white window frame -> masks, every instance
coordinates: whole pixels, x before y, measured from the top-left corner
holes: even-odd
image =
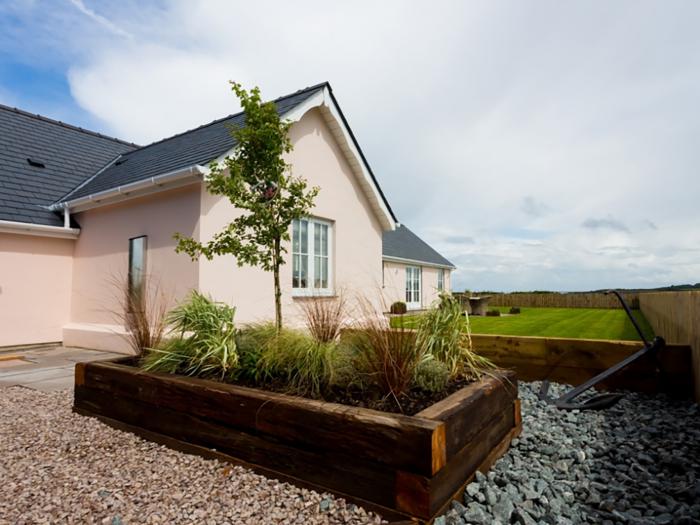
[[[445,271],[442,267],[438,269],[437,282],[437,291],[439,292],[443,292],[445,288]]]
[[[405,271],[406,276],[405,283],[405,295],[407,308],[413,310],[420,309],[422,306],[422,268],[419,266],[406,266]],[[417,281],[414,274],[415,274],[417,272]],[[409,300],[409,296],[414,300]],[[418,287],[414,287],[415,283]],[[418,297],[414,297],[416,293]],[[409,280],[409,273],[411,277]]]
[[[299,222],[307,222],[308,226],[307,231],[307,287],[303,288],[299,287],[295,287],[292,280],[292,297],[298,297],[321,296],[329,296],[334,295],[334,239],[334,232],[333,223],[330,221],[313,217],[307,217],[299,220]],[[327,252],[328,266],[327,287],[323,288],[317,288],[313,287],[315,280],[315,239],[314,230],[316,224],[327,226]],[[294,272],[294,263],[295,255],[293,248],[294,225],[293,223],[291,232],[292,238],[292,272]]]

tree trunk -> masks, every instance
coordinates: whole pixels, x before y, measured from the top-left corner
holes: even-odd
[[[280,281],[280,251],[281,245],[280,240],[278,237],[274,242],[274,250],[275,248],[273,263],[274,283],[275,305],[275,322],[278,334],[282,328],[281,292]]]

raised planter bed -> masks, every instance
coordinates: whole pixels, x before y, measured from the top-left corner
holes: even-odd
[[[115,427],[125,429],[180,450],[243,464],[266,475],[319,490],[332,492],[378,512],[388,519],[414,518],[429,520],[439,513],[473,476],[477,469],[485,469],[507,450],[510,440],[520,431],[520,414],[516,380],[511,372],[471,384],[412,417],[319,401],[201,379],[145,372],[135,367],[131,358],[117,360],[76,364],[74,411],[84,415],[95,416]]]

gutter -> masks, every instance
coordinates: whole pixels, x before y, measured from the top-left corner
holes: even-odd
[[[451,265],[423,261],[417,260],[391,256],[383,255],[382,259],[389,262],[393,262],[412,265],[418,266],[422,266],[454,270],[457,268],[453,265],[449,264]]]
[[[208,173],[207,169],[199,165],[193,165],[188,167],[113,188],[95,193],[79,198],[52,204],[49,209],[53,211],[63,211],[66,216],[71,210],[75,212],[97,207],[103,204],[105,200],[110,199],[110,203],[128,199],[155,192],[168,187],[177,187],[194,180]]]
[[[5,233],[61,238],[72,239],[77,239],[80,232],[79,228],[62,227],[10,221],[0,220],[0,232]]]

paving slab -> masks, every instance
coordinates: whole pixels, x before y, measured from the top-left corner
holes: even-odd
[[[23,386],[46,392],[67,389],[73,386],[75,363],[109,359],[122,356],[122,354],[57,346],[48,348],[35,348],[13,352],[13,357],[20,357],[21,361],[13,363],[13,366],[0,367],[0,388],[12,386]]]

